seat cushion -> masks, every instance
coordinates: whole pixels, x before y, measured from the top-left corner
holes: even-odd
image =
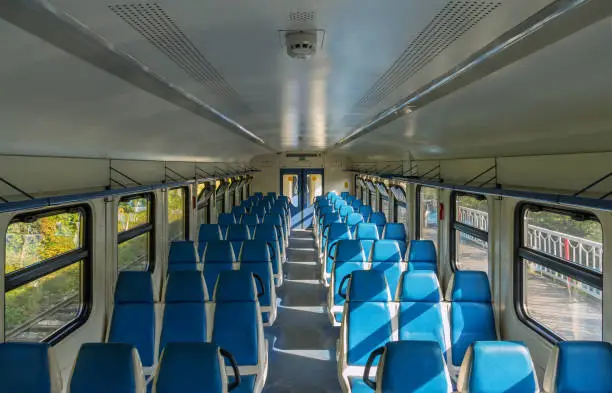
[[[215,308],[212,341],[233,355],[238,365],[245,366],[254,366],[258,364],[258,349],[259,349],[257,303],[251,302],[237,302],[235,303],[216,303]],[[226,360],[226,366],[230,364]]]

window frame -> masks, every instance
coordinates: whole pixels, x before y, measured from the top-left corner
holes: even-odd
[[[166,201],[167,209],[169,208],[168,201],[169,200],[168,193],[173,190],[182,189],[184,194],[184,199],[183,203],[184,209],[184,240],[190,239],[190,208],[189,187],[185,186],[177,186],[179,187],[168,188],[166,194]],[[170,222],[167,218],[167,225],[169,226]],[[168,210],[166,214],[168,217]]]
[[[421,211],[421,192],[422,188],[432,188],[438,191],[437,201],[438,199],[438,210],[440,205],[439,196],[439,191],[440,189],[436,187],[428,186],[421,184],[417,184],[415,192],[416,192],[415,199],[415,239],[421,240],[421,216],[422,218]],[[440,223],[439,216],[439,210],[438,213],[438,229],[435,231],[439,234]],[[453,208],[453,212],[455,211]]]
[[[9,223],[25,221],[34,217],[39,218],[77,211],[81,212],[84,222],[81,226],[83,233],[82,246],[77,249],[43,260],[19,270],[4,275],[4,298],[8,292],[82,261],[80,294],[81,298],[79,315],[72,321],[48,336],[42,342],[54,345],[62,340],[85,324],[89,318],[93,305],[93,265],[92,260],[93,254],[92,249],[93,243],[93,222],[90,204],[81,204],[23,213],[14,216]],[[6,330],[3,328],[3,341],[6,341]],[[6,299],[2,312],[6,314]],[[6,236],[7,226],[4,232]]]
[[[399,184],[393,184],[395,185],[390,185],[389,190],[393,196],[393,200],[391,208],[393,215],[393,219],[392,219],[394,223],[403,223],[407,230],[409,223],[405,222],[398,222],[398,207],[403,207],[401,208],[407,209],[408,204],[407,201],[408,197],[407,190]],[[403,192],[405,201],[402,201],[398,199],[393,191],[393,187],[399,188]]]
[[[378,211],[384,213],[387,218],[390,214],[390,200],[389,193],[391,192],[389,186],[387,186],[384,182],[380,181],[376,183],[377,188],[378,200]],[[388,207],[387,212],[383,207],[383,201],[387,201]],[[385,190],[386,194],[385,196],[380,190],[380,187],[378,186],[382,186]]]
[[[450,249],[450,263],[452,271],[455,272],[459,270],[456,263],[457,256],[456,231],[462,232],[486,242],[488,246],[487,251],[490,245],[489,236],[489,232],[484,231],[456,221],[457,196],[466,196],[476,198],[483,198],[487,203],[487,214],[488,212],[488,201],[485,194],[478,194],[459,191],[452,191],[450,198],[450,227],[449,247]],[[490,270],[488,265],[489,261],[487,261],[487,270]]]
[[[524,246],[524,225],[525,213],[529,208],[565,215],[581,215],[598,222],[601,226],[601,222],[595,214],[591,212],[572,209],[561,208],[529,202],[521,202],[515,207],[514,232],[513,290],[513,301],[516,314],[519,320],[528,327],[553,344],[565,340],[557,334],[529,316],[524,303],[525,285],[523,278],[524,264],[524,259],[531,261],[596,288],[603,292],[603,270],[600,274],[579,265],[569,263],[559,258]],[[603,323],[604,299],[602,295],[602,333],[603,331]],[[602,225],[602,240],[604,234]]]
[[[135,199],[144,198],[148,200],[149,206],[149,222],[132,228],[123,232],[117,232],[117,239],[116,243],[117,251],[117,258],[116,263],[117,267],[117,271],[119,271],[119,246],[120,244],[133,239],[146,233],[149,233],[149,259],[146,271],[153,272],[155,271],[156,263],[155,248],[155,223],[156,219],[155,209],[156,205],[155,200],[155,195],[151,192],[135,194],[120,197],[116,212],[117,218],[119,213],[119,203]]]

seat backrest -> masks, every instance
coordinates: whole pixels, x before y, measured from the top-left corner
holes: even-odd
[[[382,238],[384,227],[385,226],[387,221],[386,218],[385,214],[382,212],[373,212],[370,216],[368,222],[376,224],[377,227],[379,232],[380,237]]]
[[[343,325],[346,346],[347,366],[365,366],[371,352],[392,340],[392,326],[391,295],[384,275],[380,272],[369,270],[352,271],[349,279]]]
[[[256,226],[254,240],[262,240],[267,242],[273,247],[272,264],[274,274],[278,274],[280,270],[281,258],[280,260],[281,252],[281,247],[280,243],[282,239],[278,237],[276,226],[269,224],[260,224]]]
[[[352,213],[347,216],[346,223],[349,227],[351,231],[352,234],[355,234],[356,226],[360,223],[366,222],[365,221],[363,215],[359,213]]]
[[[212,289],[217,281],[217,277],[221,271],[232,270],[236,261],[235,253],[234,252],[232,242],[228,241],[220,241],[212,242],[212,241],[207,244],[202,258],[203,264],[203,272],[208,292],[209,298],[211,298],[213,293]]]
[[[375,241],[379,240],[379,234],[376,225],[368,223],[362,222],[357,225],[355,231],[355,238],[361,241],[367,260],[370,260],[370,256],[373,245]]]
[[[400,223],[387,223],[384,229],[382,238],[391,240],[406,241],[406,232],[404,224]]]
[[[223,235],[220,226],[217,224],[201,224],[200,227],[198,237],[198,254],[201,260],[205,248],[208,241],[214,241],[223,240]]]
[[[350,231],[347,225],[342,223],[333,223],[323,229],[328,232],[326,236],[327,240],[327,248],[325,264],[325,270],[327,273],[331,273],[332,266],[335,255],[335,251],[338,241],[351,239]]]
[[[141,363],[137,350],[129,344],[117,343],[87,343],[82,345],[77,355],[68,386],[67,393],[104,393],[111,392],[134,393],[146,393],[146,385]]]
[[[339,211],[341,207],[347,205],[347,202],[344,200],[339,198],[335,200],[334,205],[335,210],[337,210]]]
[[[228,386],[223,357],[228,354],[213,343],[172,343],[165,348],[157,370],[153,391],[157,393],[198,392],[221,393],[231,391],[233,386]]]
[[[347,200],[345,199],[349,196],[349,192],[345,191],[346,192],[341,192],[340,196],[341,196],[342,199]]]
[[[235,356],[236,363],[241,366],[256,366],[259,362],[259,348],[263,333],[263,327],[258,300],[258,291],[253,274],[247,271],[225,271],[220,273],[215,288],[214,300],[215,305],[212,341]]]
[[[264,192],[256,192],[253,194],[258,200],[262,200],[264,196],[263,193]]]
[[[343,313],[342,309],[345,302],[344,296],[339,293],[340,290],[346,294],[347,282],[344,278],[348,276],[353,272],[358,270],[362,270],[367,267],[366,258],[363,248],[359,240],[339,240],[337,243],[332,269],[331,289],[333,289],[333,298],[332,311],[337,322],[341,322]]]
[[[260,217],[255,214],[246,214],[248,215],[243,215],[241,223],[247,225],[248,228],[251,236],[251,238],[253,238],[256,226],[257,225],[261,222]]]
[[[452,365],[460,366],[469,345],[476,341],[492,341],[497,339],[494,317],[491,301],[491,294],[487,274],[480,271],[456,271],[450,281],[446,297],[448,301],[452,302],[450,316],[451,336]]]
[[[0,391],[5,392],[34,393],[62,393],[62,380],[57,362],[52,348],[47,343],[14,343],[10,342],[0,344]]]
[[[341,220],[344,222],[345,222],[347,217],[349,214],[354,212],[354,210],[351,206],[347,205],[345,205],[341,207],[339,212]]]
[[[242,206],[244,207],[246,212],[248,213],[252,207],[253,203],[253,201],[249,199],[241,201],[240,206]]]
[[[269,224],[273,225],[277,227],[277,234],[281,239],[284,235],[283,230],[284,227],[283,224],[283,220],[280,214],[269,214],[265,216],[263,223],[265,224]]]
[[[399,302],[398,321],[399,340],[432,341],[438,343],[440,349],[445,356],[450,344],[448,323],[441,290],[437,277],[434,272],[428,271],[403,272],[395,299]]]
[[[276,200],[277,198],[277,193],[275,192],[268,192],[267,195],[268,196],[272,197],[273,200]]]
[[[369,218],[373,211],[372,207],[368,205],[361,205],[357,211],[363,216],[365,222],[368,222]]]
[[[371,268],[383,272],[386,278],[392,294],[395,294],[397,288],[399,283],[401,274],[405,269],[405,265],[402,261],[402,255],[397,241],[393,240],[376,240],[373,244],[370,256],[370,260],[372,264]]]
[[[155,321],[156,321],[152,278],[150,273],[145,271],[121,271],[118,277],[114,297],[114,305],[108,333],[107,342],[112,343],[123,343],[133,345],[137,350],[143,365],[146,367],[153,366],[155,357],[156,328]]]
[[[351,204],[351,205],[357,212],[359,209],[363,204],[359,199],[355,199]]]
[[[435,244],[430,240],[410,240],[409,247],[407,253],[406,260],[409,264],[410,269],[419,270],[432,270],[437,272],[437,258]]]
[[[233,214],[229,213],[220,213],[218,217],[218,223],[221,228],[222,234],[225,235],[225,232],[228,226],[232,224],[236,224],[235,216]]]
[[[240,206],[233,206],[231,211],[234,216],[237,217],[247,213],[246,208],[242,205],[238,205]]]
[[[251,214],[253,214],[257,215],[261,222],[267,213],[267,210],[265,206],[263,205],[256,205],[258,206],[254,206],[251,210]]]
[[[336,195],[335,191],[329,191],[327,194],[327,199],[333,199],[337,197],[337,193]]]
[[[181,241],[174,241],[171,243],[168,257],[168,272],[180,270],[198,270],[198,259],[196,254],[196,250],[194,242],[190,240],[183,240]]]
[[[202,273],[195,271],[177,271],[169,274],[164,287],[164,309],[159,350],[161,354],[168,343],[181,342],[206,342],[207,336],[206,302],[209,296]]]
[[[554,346],[550,355],[543,382],[544,393],[573,393],[612,392],[612,346],[609,342],[602,341],[561,341]]]
[[[247,271],[258,275],[261,279],[265,288],[263,295],[259,299],[260,306],[268,308],[272,307],[273,297],[271,292],[275,290],[271,256],[273,253],[272,246],[264,240],[250,240],[243,242],[239,258],[240,264],[240,271]],[[262,318],[264,323],[268,323],[269,319],[269,313],[262,309]]]
[[[376,356],[380,354],[380,359],[373,388],[376,392],[385,393],[401,392],[406,393],[420,393],[424,392],[449,393],[453,391],[452,383],[444,357],[439,347],[435,342],[427,341],[399,341],[397,342],[390,342],[372,353],[368,361],[368,365],[376,361]],[[370,372],[367,365],[365,372]],[[405,370],[413,370],[410,374]]]
[[[243,241],[252,239],[251,238],[250,232],[246,224],[232,224],[228,226],[226,240],[231,241],[234,252],[234,255],[238,255]]]
[[[524,344],[516,342],[492,341],[480,341],[472,344],[467,351],[461,367],[457,385],[459,391],[468,393],[472,392],[485,393],[503,392],[514,393],[539,393],[540,391],[535,368],[529,350]]]

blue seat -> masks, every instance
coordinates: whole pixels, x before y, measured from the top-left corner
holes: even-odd
[[[234,269],[234,265],[236,262],[235,254],[233,250],[233,247],[230,241],[218,241],[214,242],[210,241],[207,245],[203,255],[203,272],[208,292],[209,299],[213,296],[214,286],[217,282],[217,278],[220,272]]]
[[[361,241],[367,260],[370,261],[371,259],[371,252],[375,241],[379,240],[379,236],[377,228],[375,224],[372,224],[363,222],[356,225],[355,238]]]
[[[510,393],[539,393],[540,390],[535,369],[529,350],[524,344],[516,342],[492,341],[480,341],[472,344],[467,351],[462,365],[457,385],[459,391],[469,393],[495,393],[499,392]],[[596,392],[596,390],[589,390],[589,392]],[[587,382],[581,380],[581,384]],[[574,393],[578,391],[574,390],[570,391]]]
[[[382,238],[386,240],[394,240],[398,241],[402,255],[406,255],[407,243],[407,239],[406,230],[404,224],[400,223],[387,223],[384,229]]]
[[[216,241],[223,240],[223,235],[220,228],[219,224],[201,224],[198,235],[198,254],[200,257],[201,262],[204,250],[208,241]]]
[[[265,290],[261,285],[260,281],[257,285],[253,273],[246,271],[225,271],[220,273],[215,289],[214,302],[214,321],[212,335],[212,341],[233,355],[242,375],[251,375],[256,374],[261,381],[263,377],[267,364],[267,342],[264,338],[260,307],[258,300],[258,295],[262,295]],[[230,365],[226,360],[226,366]]]
[[[322,257],[323,253],[327,246],[327,239],[326,234],[324,230],[328,225],[335,223],[341,223],[339,215],[336,211],[331,213],[328,213],[323,216],[321,221],[319,237],[319,257]]]
[[[232,224],[236,224],[236,219],[234,215],[230,213],[222,213],[218,215],[218,223],[220,227],[223,237],[223,239],[226,239],[226,235],[228,226]]]
[[[227,359],[231,364],[236,362],[231,354],[212,343],[174,343],[168,345],[165,349],[158,368],[154,388],[156,393],[178,393],[195,392],[221,393],[234,391],[243,384],[242,377],[235,383],[235,378],[228,384],[223,358]]]
[[[368,222],[371,214],[373,213],[373,210],[371,206],[367,205],[361,205],[357,210],[357,212],[361,214],[363,216],[364,220],[364,222]]]
[[[202,273],[197,271],[178,271],[169,274],[164,289],[164,307],[159,349],[160,354],[168,343],[183,342],[207,342],[207,322],[206,303],[208,299],[206,286]]]
[[[377,240],[373,245],[370,257],[371,263],[371,269],[383,272],[387,280],[391,293],[395,295],[400,279],[401,274],[405,270],[405,265],[402,261],[402,256],[397,242],[393,240]]]
[[[242,217],[242,219],[241,223],[246,225],[249,230],[251,237],[252,238],[253,238],[255,231],[256,226],[262,222],[256,214],[247,214]]]
[[[0,346],[0,391],[4,392],[35,393],[62,393],[62,380],[57,362],[52,348],[47,343],[2,343]]]
[[[260,224],[256,226],[254,240],[260,240],[265,241],[270,244],[273,250],[273,254],[271,257],[275,284],[277,287],[282,285],[283,281],[283,273],[281,255],[280,241],[278,237],[278,233],[275,226],[270,224]]]
[[[354,271],[366,269],[367,265],[366,258],[363,248],[359,240],[339,240],[336,247],[331,276],[330,289],[328,292],[328,309],[330,320],[334,325],[339,325],[342,321],[343,310],[345,301],[344,297],[339,292],[341,287],[343,292],[347,289],[342,287],[344,278]]]
[[[261,223],[267,213],[266,207],[263,205],[255,205],[251,210],[251,214],[253,214],[257,215],[260,221]]]
[[[328,201],[325,202],[328,204],[324,205],[322,204],[321,206],[316,213],[316,224],[317,224],[315,228],[318,235],[320,235],[320,228],[322,224],[323,217],[327,214],[335,212],[333,206],[329,205]]]
[[[554,346],[550,355],[543,382],[544,393],[608,393],[612,392],[612,346],[609,342],[602,341],[561,341]]]
[[[334,205],[334,209],[338,211],[339,211],[342,206],[346,206],[347,204],[348,203],[344,200],[339,198],[335,200]]]
[[[334,199],[338,197],[338,195],[334,192],[336,191],[329,191],[327,194],[327,199]]]
[[[359,211],[360,207],[364,204],[358,199],[355,199],[351,204],[352,207],[357,211]]]
[[[277,235],[279,242],[281,261],[284,262],[286,258],[285,239],[285,233],[283,229],[283,222],[282,224],[283,219],[280,214],[269,214],[265,216],[263,223],[266,224],[274,225],[277,232]]]
[[[349,205],[345,205],[341,207],[339,212],[340,216],[342,222],[346,222],[346,220],[349,214],[354,213],[354,209],[350,206]]]
[[[352,195],[350,195],[345,198],[344,198],[347,202],[348,206],[352,206],[353,201],[356,200],[356,197]]]
[[[361,381],[352,377],[350,381],[353,393],[357,393],[355,387],[360,392],[362,388],[361,384],[371,392],[392,393],[400,392],[405,393],[449,393],[454,391],[444,357],[438,345],[434,342],[426,341],[406,341],[390,342],[374,351],[370,355]],[[378,363],[382,369],[378,371],[376,380],[372,380],[370,374],[371,366],[380,355]]]
[[[117,280],[114,297],[114,304],[106,341],[110,343],[122,343],[134,346],[137,350],[143,366],[151,369],[156,363],[155,345],[156,341],[156,320],[153,285],[151,274],[145,271],[121,271]]]
[[[234,255],[238,255],[243,241],[252,239],[251,238],[250,232],[246,224],[232,224],[228,226],[226,240],[230,241],[232,245],[234,251]]]
[[[233,206],[231,212],[235,217],[237,223],[241,222],[237,219],[240,217],[245,214],[247,214],[246,208],[242,205],[238,205],[240,206]]]
[[[284,207],[280,206],[275,206],[271,209],[270,214],[271,216],[278,215],[281,219],[282,229],[283,235],[283,239],[286,245],[288,243],[289,235],[289,223],[287,219],[288,216]]]
[[[185,240],[181,241],[173,241],[170,246],[168,261],[168,272],[186,270],[190,270],[194,271],[199,270],[199,265],[194,242],[189,240]]]
[[[432,240],[411,240],[406,259],[408,263],[409,270],[429,270],[437,272],[437,259],[435,245]]]
[[[360,270],[352,272],[348,278],[348,287],[345,294],[346,298],[345,313],[341,328],[339,350],[339,372],[342,377],[340,382],[345,385],[343,391],[350,391],[352,377],[363,378],[365,368],[371,352],[391,341],[393,337],[392,326],[392,310],[391,295],[384,275],[380,272],[368,270]],[[378,365],[377,359],[373,361],[373,365]]]
[[[246,213],[249,213],[253,205],[253,201],[249,199],[245,200],[243,200],[240,204],[241,207],[242,205],[245,209]]]
[[[327,246],[322,261],[322,273],[323,279],[326,284],[330,284],[332,267],[335,256],[335,250],[338,241],[351,239],[350,231],[347,225],[342,223],[332,223],[325,228],[326,233],[324,235],[327,239]]]
[[[358,213],[351,213],[347,216],[346,223],[348,225],[352,235],[355,235],[357,225],[360,223],[364,223],[365,222],[364,217],[362,214]]]
[[[493,341],[497,339],[494,317],[491,301],[491,294],[487,274],[480,271],[456,271],[450,281],[447,296],[447,300],[451,302],[450,313],[451,341],[452,365],[456,367],[460,366],[468,348],[474,341]]]
[[[71,393],[106,393],[110,392],[133,393],[144,393],[146,389],[146,383],[142,373],[141,364],[138,353],[134,347],[128,344],[116,343],[109,344],[105,343],[87,343],[82,345],[77,355],[67,391]]]
[[[378,229],[379,235],[382,239],[384,228],[387,222],[385,215],[383,212],[375,212],[370,215],[368,222],[376,225]]]
[[[254,198],[255,196],[257,200],[262,200],[264,197],[263,192],[256,192],[252,195],[254,195]]]
[[[440,350],[446,359],[450,343],[448,327],[448,321],[439,282],[434,272],[430,271],[412,271],[403,273],[396,299],[399,303],[398,320],[399,340],[433,341],[438,344]]]
[[[349,195],[350,195],[349,192],[345,191],[346,192],[341,192],[340,196],[341,196],[342,199],[346,200]]]
[[[267,196],[272,197],[272,198],[275,202],[277,198],[277,193],[275,192],[269,192],[268,191]]]
[[[267,325],[272,325],[276,317],[276,296],[272,263],[273,246],[264,240],[251,240],[243,242],[239,257],[240,267],[239,271],[246,271],[256,274],[261,278],[266,289],[265,293],[259,299],[263,323]]]

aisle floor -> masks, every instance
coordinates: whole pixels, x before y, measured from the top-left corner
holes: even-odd
[[[278,300],[278,316],[274,326],[266,328],[266,336],[270,345],[269,362],[269,371],[264,393],[320,393],[325,392],[336,393],[341,391],[337,377],[335,354],[335,347],[339,329],[331,326],[326,311],[326,289],[319,281],[320,266],[316,261],[314,236],[310,230],[293,230],[291,236],[288,249],[288,259],[283,267],[285,275],[284,286],[277,291]]]

